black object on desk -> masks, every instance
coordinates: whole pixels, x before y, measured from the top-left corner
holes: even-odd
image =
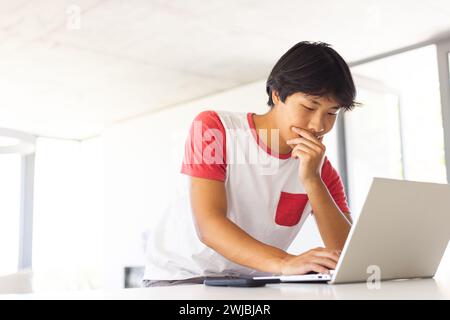
[[[227,287],[225,286],[234,287],[260,287],[264,286],[268,283],[279,283],[280,281],[275,279],[267,280],[263,279],[259,280],[251,278],[244,278],[246,277],[236,278],[224,277],[220,278],[214,277],[216,278],[206,278],[204,281],[204,285],[211,286],[222,286]]]

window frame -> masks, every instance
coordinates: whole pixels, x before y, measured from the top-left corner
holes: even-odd
[[[446,166],[447,176],[447,183],[450,183],[450,70],[449,66],[450,54],[450,38],[442,40],[436,42],[436,49],[438,69],[439,83],[440,91],[441,109],[443,126],[444,136],[444,145]]]
[[[436,56],[438,69],[440,93],[442,119],[444,138],[444,146],[445,154],[447,183],[450,183],[450,67],[450,37],[436,38],[425,41],[377,55],[352,62],[348,64],[351,69],[356,66],[372,62],[392,56],[431,45],[436,45]],[[337,165],[347,196],[349,191],[348,178],[348,170],[347,151],[345,137],[345,120],[341,113],[336,122],[337,140],[339,147],[337,150],[339,160]],[[350,197],[348,196],[348,201],[350,206]]]

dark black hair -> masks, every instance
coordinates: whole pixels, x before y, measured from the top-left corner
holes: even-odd
[[[287,97],[298,92],[313,96],[327,96],[332,98],[347,112],[360,103],[355,102],[356,90],[348,65],[340,55],[326,43],[302,41],[298,43],[286,52],[277,62],[273,68],[268,78],[266,85],[266,91],[269,96],[268,105],[273,108],[272,92],[275,90],[279,94],[280,100],[284,103]]]

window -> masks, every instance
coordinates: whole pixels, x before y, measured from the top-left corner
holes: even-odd
[[[358,100],[363,102],[364,106],[345,114],[345,134],[347,154],[348,172],[347,177],[350,208],[354,216],[360,212],[373,177],[381,177],[403,179],[403,170],[401,154],[400,124],[399,119],[398,96],[384,87],[367,80],[355,79],[358,84]]]
[[[1,257],[0,270],[0,275],[10,273],[16,272],[18,268],[19,248],[20,199],[21,195],[21,190],[20,186],[21,178],[21,156],[18,154],[0,154],[0,193],[1,197],[0,206],[0,253]]]
[[[32,183],[33,177],[33,158],[35,137],[26,133],[10,129],[0,128],[0,244],[0,275],[4,274],[13,273],[21,269],[30,267],[31,244],[28,240],[30,239],[29,226],[32,222],[32,205],[31,201],[33,193]]]
[[[34,227],[33,238],[33,271],[35,275],[35,291],[87,289],[99,288],[101,284],[101,271],[103,260],[103,188],[103,155],[102,144],[99,138],[82,142],[56,139],[38,138],[36,144]]]
[[[345,118],[347,170],[349,185],[349,195],[352,212],[359,213],[373,176],[419,181],[447,183],[447,176],[445,158],[444,137],[439,86],[439,82],[435,44],[420,48],[412,50],[353,67],[352,70],[358,90],[358,100],[364,104],[360,109],[348,113]]]

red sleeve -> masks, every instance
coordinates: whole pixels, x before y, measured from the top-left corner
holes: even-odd
[[[192,124],[189,133],[185,146],[185,152],[181,170],[182,173],[195,177],[204,178],[222,181],[225,181],[226,171],[226,139],[225,130],[221,121],[217,113],[213,111],[204,111],[197,115]]]
[[[348,207],[347,201],[343,185],[340,177],[337,171],[333,167],[330,162],[326,157],[322,169],[321,176],[330,194],[334,200],[336,204],[340,209],[344,213],[349,213],[350,211]]]

